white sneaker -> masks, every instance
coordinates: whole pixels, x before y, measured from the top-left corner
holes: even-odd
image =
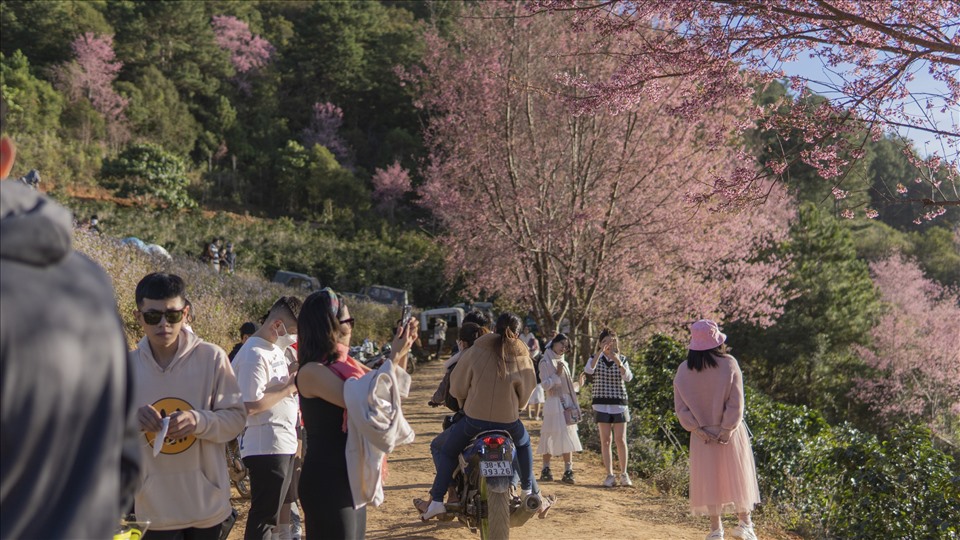
[[[627,473],[621,473],[619,477],[619,479],[621,486],[630,487],[634,486],[633,485],[633,484]]]
[[[742,540],[757,540],[757,537],[755,533],[752,525],[746,525],[741,522],[738,526],[733,529],[731,533],[734,538],[738,538]]]
[[[606,478],[602,483],[603,487],[609,487],[607,488],[614,487],[616,484],[616,478],[613,474],[609,474]]]
[[[721,528],[713,531],[708,534],[705,538],[705,540],[724,540],[724,531],[722,527]]]

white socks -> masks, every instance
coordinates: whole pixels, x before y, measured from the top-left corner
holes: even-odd
[[[429,506],[427,510],[420,517],[425,520],[446,513],[445,507],[443,503],[438,501],[431,501]]]
[[[565,462],[565,471],[572,471],[572,462]]]

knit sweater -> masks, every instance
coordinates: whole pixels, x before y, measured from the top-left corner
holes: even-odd
[[[609,360],[602,354],[593,369],[593,404],[628,405],[627,394],[624,379],[618,366],[613,360]],[[626,366],[628,361],[621,355],[621,362]]]
[[[450,394],[462,402],[465,415],[475,419],[500,423],[511,423],[519,419],[518,411],[525,407],[536,385],[536,378],[527,347],[519,339],[507,340],[503,348],[506,364],[506,374],[501,378],[498,374],[498,367],[501,350],[501,337],[496,334],[487,334],[477,339],[474,345],[463,351],[457,364],[451,374]]]

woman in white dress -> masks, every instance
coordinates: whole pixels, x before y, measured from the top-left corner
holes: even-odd
[[[543,466],[540,481],[553,481],[550,465],[552,456],[557,455],[563,456],[565,466],[562,481],[569,484],[575,484],[572,464],[572,453],[582,451],[582,447],[578,434],[578,427],[576,423],[568,425],[564,413],[565,408],[574,410],[575,417],[579,418],[581,413],[568,364],[564,358],[564,354],[569,344],[567,337],[561,333],[548,343],[539,364],[542,384],[546,394],[538,453],[543,455]]]

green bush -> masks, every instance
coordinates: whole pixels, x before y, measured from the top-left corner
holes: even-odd
[[[107,181],[107,187],[118,189],[118,194],[123,197],[137,197],[157,200],[174,208],[191,208],[197,205],[190,197],[186,189],[189,183],[186,173],[186,166],[182,159],[159,146],[152,144],[141,143],[129,146],[115,158],[104,161],[101,173]]]
[[[747,386],[745,420],[750,429],[762,498],[783,523],[811,538],[885,538],[919,539],[923,538],[960,539],[960,473],[952,457],[933,447],[931,432],[922,427],[901,428],[880,437],[857,430],[849,425],[831,427],[819,412],[806,407],[780,403]],[[634,378],[628,385],[632,416],[628,431],[631,470],[663,490],[686,494],[688,480],[686,464],[689,436],[679,424],[674,412],[672,380],[677,368],[686,359],[686,347],[667,336],[653,336],[632,359]],[[585,447],[599,449],[598,435],[591,416],[581,426],[580,434]],[[580,397],[589,402],[589,388]]]

